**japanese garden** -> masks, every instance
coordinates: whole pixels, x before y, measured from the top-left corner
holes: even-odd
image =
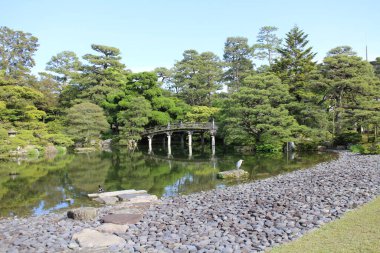
[[[88,54],[76,55],[75,48],[52,55],[42,72],[34,73],[35,57],[40,45],[39,39],[31,33],[3,26],[0,30],[0,252],[75,252],[80,249],[101,252],[260,252],[270,250],[274,252],[310,252],[303,239],[319,242],[318,234],[309,231],[328,231],[341,221],[350,223],[350,216],[372,219],[369,224],[380,223],[373,210],[379,212],[380,176],[380,55],[373,61],[361,58],[350,45],[332,45],[321,62],[316,60],[316,53],[310,44],[308,32],[295,24],[283,37],[278,36],[278,27],[265,25],[259,29],[253,42],[244,37],[229,37],[219,43],[224,55],[207,51],[201,52],[191,48],[184,51],[170,68],[158,66],[152,71],[135,72],[129,69],[128,59],[124,60],[120,49],[112,45],[88,44]],[[340,252],[375,252],[380,250],[380,229],[370,225],[369,238],[362,237],[367,231],[356,235],[369,242],[363,246],[352,243]],[[246,176],[228,180],[218,178],[218,173],[237,169],[246,171]],[[334,252],[327,241],[320,252]],[[257,65],[254,60],[260,60],[263,64]]]

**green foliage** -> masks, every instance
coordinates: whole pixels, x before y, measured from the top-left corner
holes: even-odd
[[[355,56],[357,55],[357,53],[353,51],[352,47],[348,46],[339,46],[329,50],[329,52],[327,54],[328,57],[336,56],[338,55]]]
[[[379,82],[374,76],[373,70],[370,64],[359,57],[342,54],[328,57],[325,58],[322,67],[323,79],[318,90],[324,94],[324,102],[330,106],[331,110],[331,115],[333,122],[333,132],[338,134],[348,129],[352,129],[354,125],[367,126],[373,123],[378,124],[373,121],[379,118],[380,109],[380,102],[378,99],[380,95],[379,86]]]
[[[278,150],[282,147],[283,143],[294,139],[299,126],[293,117],[289,115],[283,104],[290,97],[287,88],[282,84],[280,80],[272,75],[261,74],[256,76],[251,76],[245,80],[245,87],[241,87],[238,91],[232,94],[225,102],[222,111],[222,119],[225,123],[223,130],[226,135],[225,139],[228,144],[236,144],[253,145],[260,148],[274,150]],[[271,145],[269,146],[260,146],[262,145]]]
[[[54,55],[48,63],[47,62],[46,70],[55,74],[52,75],[54,80],[55,80],[60,84],[59,87],[61,91],[65,86],[70,84],[71,80],[77,76],[78,72],[82,65],[79,59],[75,53],[71,51],[63,51],[55,56]]]
[[[87,102],[75,105],[67,110],[67,131],[70,136],[76,141],[81,141],[88,144],[91,140],[95,140],[100,138],[100,134],[105,131],[109,128],[109,124],[108,124],[102,108],[94,104]]]
[[[271,67],[273,60],[277,57],[278,53],[277,49],[280,47],[281,43],[281,39],[278,38],[275,33],[278,29],[277,27],[271,26],[263,26],[265,27],[261,27],[259,32],[257,36],[257,44],[253,45],[254,57],[260,60],[268,60],[269,67],[270,65]]]
[[[284,47],[278,49],[281,58],[275,60],[273,67],[272,65],[273,70],[281,79],[285,83],[289,85],[289,93],[295,97],[297,101],[301,101],[303,99],[304,95],[308,88],[308,81],[310,80],[310,76],[316,65],[313,59],[317,53],[312,53],[312,47],[307,47],[308,43],[308,35],[296,26],[289,31],[286,35]]]
[[[215,116],[220,110],[219,108],[203,106],[193,106],[190,111],[186,113],[185,120],[187,122],[209,122],[212,118],[216,117]]]
[[[337,135],[334,139],[334,145],[348,145],[357,144],[361,142],[362,138],[361,134],[355,131],[347,131]]]
[[[278,152],[282,151],[282,144],[280,143],[276,144],[278,145],[270,144],[264,144],[256,145],[256,151],[259,152],[269,153]]]
[[[224,80],[229,89],[230,92],[237,90],[242,84],[244,79],[253,72],[253,64],[251,60],[252,56],[252,51],[248,44],[248,39],[243,37],[228,37],[225,43],[223,59],[224,59],[227,68],[224,74]]]
[[[371,155],[380,154],[380,143],[368,143],[366,144],[359,144],[350,146],[350,148],[349,148],[351,152],[358,153],[365,155]]]
[[[138,96],[136,97],[129,97],[119,103],[119,104],[124,109],[120,111],[117,116],[120,124],[120,144],[135,145],[136,142],[141,139],[140,135],[144,130],[144,126],[148,124],[151,113],[151,105],[144,97]]]
[[[222,76],[222,64],[218,56],[210,52],[205,52],[200,54],[195,50],[186,50],[183,54],[183,59],[176,63],[172,71],[172,80],[173,84],[172,87],[178,95],[178,97],[182,99],[187,103],[191,105],[211,105],[211,98],[214,93],[221,88],[220,80]]]
[[[38,39],[29,33],[25,33],[21,31],[15,31],[7,27],[3,26],[0,29],[0,68],[1,74],[0,81],[0,85],[5,85],[16,84],[20,85],[28,79],[30,70],[35,64],[33,56],[38,47]]]

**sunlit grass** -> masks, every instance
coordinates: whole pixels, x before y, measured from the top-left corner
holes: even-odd
[[[313,231],[293,242],[276,247],[269,252],[273,253],[285,253],[289,252],[293,253],[298,252],[340,252],[344,253],[355,252],[380,252],[380,196],[378,198],[356,210],[347,213],[340,219],[325,225],[319,229]]]

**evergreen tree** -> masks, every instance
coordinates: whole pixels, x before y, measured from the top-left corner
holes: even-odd
[[[307,39],[308,35],[296,26],[289,31],[286,35],[284,47],[278,49],[281,58],[275,60],[275,64],[273,66],[273,71],[281,78],[282,82],[289,85],[289,91],[296,99],[299,102],[306,97],[310,96],[308,87],[312,71],[315,70],[316,64],[313,60],[316,54],[312,52],[312,47],[307,47],[309,42]]]
[[[328,54],[327,52],[327,57],[335,56],[340,55],[355,56],[358,54],[354,51],[353,51],[352,47],[348,46],[339,46],[329,50]]]
[[[251,74],[253,70],[253,64],[251,60],[252,56],[252,51],[248,44],[248,39],[243,37],[229,37],[225,43],[224,52],[223,58],[226,64],[226,70],[224,74],[224,80],[228,87],[231,92],[236,90],[242,85],[244,78]]]
[[[78,72],[81,68],[82,64],[77,56],[74,52],[70,51],[63,51],[55,56],[54,55],[48,63],[47,62],[46,70],[50,72],[53,79],[54,79],[60,84],[60,91],[66,86],[70,84],[71,80],[78,77]]]
[[[294,118],[290,115],[284,106],[291,98],[286,84],[282,84],[278,78],[272,75],[261,74],[261,75],[247,77],[244,83],[244,87],[233,93],[225,103],[222,110],[222,118],[225,124],[224,129],[226,136],[225,141],[230,144],[242,144],[255,146],[257,150],[274,151],[279,151],[285,142],[293,140],[297,131],[299,130],[299,126]]]
[[[328,103],[332,115],[333,129],[333,133],[340,133],[345,130],[350,129],[356,130],[359,127],[358,122],[371,122],[370,117],[376,117],[380,107],[378,98],[379,96],[379,82],[374,75],[372,66],[367,62],[356,56],[351,56],[344,54],[339,54],[325,58],[322,67],[322,72],[325,79],[324,85],[319,88],[324,93],[323,101]],[[356,117],[359,121],[353,122]]]
[[[25,80],[29,78],[30,69],[36,64],[33,58],[35,52],[36,52],[39,45],[38,43],[38,39],[31,34],[20,31],[16,31],[4,26],[0,28],[0,76],[3,76],[0,79],[0,85],[8,84],[12,84],[25,85]]]
[[[105,132],[109,128],[109,124],[108,124],[102,108],[92,103],[85,102],[83,103],[77,104],[67,110],[67,132],[74,140],[83,142],[87,144],[92,140],[96,140],[100,138],[101,132]]]
[[[124,109],[119,111],[117,115],[120,126],[120,144],[127,145],[130,149],[134,149],[137,145],[137,141],[141,139],[141,134],[144,130],[144,126],[148,124],[151,111],[151,106],[149,102],[143,97],[139,96],[130,96],[118,104]]]
[[[100,55],[87,54],[82,57],[90,64],[81,66],[81,73],[74,82],[79,83],[81,91],[79,98],[88,99],[100,106],[109,93],[113,92],[120,87],[125,80],[125,65],[121,63],[120,50],[114,47],[92,44],[92,49],[100,54]]]
[[[260,60],[268,60],[269,67],[273,64],[273,60],[277,57],[278,53],[278,48],[280,47],[281,43],[281,39],[277,37],[278,36],[274,33],[279,29],[277,27],[271,26],[265,26],[261,28],[257,36],[257,42],[253,47],[255,59],[256,58]]]
[[[183,54],[183,59],[176,63],[172,71],[173,75],[172,81],[179,98],[183,99],[186,102],[191,105],[211,105],[211,98],[214,93],[221,88],[220,80],[222,75],[222,64],[219,58],[214,54],[210,52],[205,52],[200,54],[194,50],[186,50]]]

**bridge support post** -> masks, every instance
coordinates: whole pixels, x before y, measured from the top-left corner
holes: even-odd
[[[192,137],[193,131],[188,131],[188,146],[191,147],[192,145]]]
[[[193,131],[188,131],[188,138],[189,154],[189,159],[193,158],[192,157],[192,137]]]
[[[173,132],[167,131],[169,132],[166,132],[167,137],[168,141],[168,154],[170,157],[171,153],[171,137]]]
[[[215,153],[215,138],[216,132],[217,131],[214,130],[210,131],[211,138],[211,142],[212,154],[214,157]]]
[[[148,137],[149,148],[148,153],[151,154],[152,152],[152,142],[154,135],[150,135],[146,136]]]

